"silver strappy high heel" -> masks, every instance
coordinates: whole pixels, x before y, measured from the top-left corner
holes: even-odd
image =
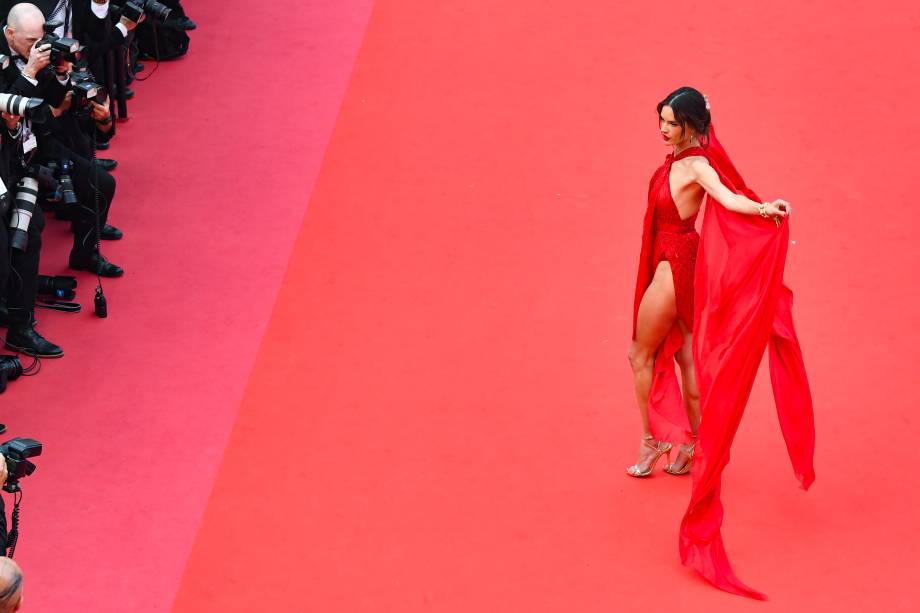
[[[688,459],[684,466],[679,469],[674,469],[672,464],[666,464],[664,468],[665,472],[677,476],[684,475],[689,473],[692,465],[696,441],[696,435],[691,436],[692,442],[689,446],[685,445],[679,446],[678,458],[680,453],[683,453],[687,455]]]
[[[656,455],[647,457],[644,461],[648,461],[651,457],[651,462],[646,470],[642,470],[638,463],[626,468],[626,471],[630,476],[642,478],[651,475],[658,461],[665,454],[669,462],[672,444],[668,442],[658,441],[651,435],[645,435],[643,438],[643,444],[654,451]]]

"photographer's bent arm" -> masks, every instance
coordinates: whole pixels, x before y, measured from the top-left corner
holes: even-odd
[[[114,49],[125,43],[129,32],[135,28],[138,24],[123,16],[114,25],[108,1],[92,0],[93,5],[86,32],[86,40],[81,40],[81,43],[93,48],[93,52],[101,54]],[[105,7],[104,11],[101,7]]]
[[[50,45],[44,45],[39,49],[33,46],[27,64],[10,85],[6,92],[13,94],[43,99],[52,107],[59,107],[68,91],[67,81],[61,82],[55,76],[47,77],[41,72],[48,64]]]

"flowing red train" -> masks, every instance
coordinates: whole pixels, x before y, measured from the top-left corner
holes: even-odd
[[[682,563],[696,570],[721,590],[763,600],[764,595],[741,582],[731,570],[720,532],[724,510],[720,501],[721,475],[729,460],[730,448],[752,388],[764,351],[769,347],[770,374],[780,424],[797,480],[805,490],[815,480],[813,460],[815,436],[812,402],[802,355],[792,320],[792,293],[782,280],[789,239],[789,219],[777,226],[772,220],[731,212],[716,202],[707,203],[696,258],[692,298],[693,354],[702,416],[695,447],[691,499],[680,528],[680,554]],[[674,356],[684,342],[676,323],[656,356],[648,412],[655,439],[687,443],[690,431],[674,367]],[[655,207],[664,188],[670,200],[669,171],[673,156],[669,156],[650,182],[635,300],[633,335],[639,304],[661,256],[659,233],[683,230],[656,224]],[[729,189],[760,202],[755,193],[748,188],[711,129],[709,142],[694,155],[704,155]],[[687,297],[676,296],[679,313],[691,303]],[[678,274],[675,270],[675,291],[680,292]]]

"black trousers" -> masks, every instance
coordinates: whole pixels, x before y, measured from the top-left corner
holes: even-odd
[[[91,160],[74,153],[72,158],[73,164],[72,178],[75,193],[79,201],[72,223],[72,229],[74,233],[73,254],[80,257],[88,256],[98,251],[96,228],[96,210],[98,206],[98,222],[100,230],[106,224],[108,215],[116,190],[116,182],[112,174],[97,166],[93,168]]]
[[[110,173],[97,166],[93,169],[91,160],[72,149],[56,138],[40,143],[47,153],[43,153],[43,160],[48,161],[53,160],[60,163],[61,159],[70,159],[73,163],[71,175],[75,193],[79,202],[71,216],[74,238],[72,252],[75,257],[87,257],[98,251],[96,236],[96,209],[98,205],[99,217],[98,221],[100,230],[106,224],[108,215],[116,190],[116,181]]]

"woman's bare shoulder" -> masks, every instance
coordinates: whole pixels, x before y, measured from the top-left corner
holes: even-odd
[[[711,169],[711,165],[707,157],[701,155],[699,156],[689,156],[681,161],[686,162],[686,167],[692,172],[697,175],[701,173],[707,172],[707,170]]]

